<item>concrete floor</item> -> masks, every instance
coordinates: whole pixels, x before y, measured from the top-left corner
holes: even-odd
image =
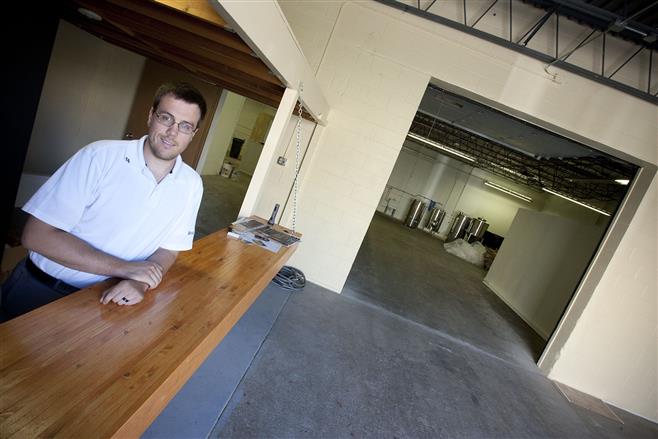
[[[501,300],[482,283],[486,271],[446,252],[443,247],[443,241],[432,237],[418,229],[410,229],[389,217],[375,214],[344,287],[343,294],[375,305],[435,330],[446,336],[516,364],[534,367],[546,343]]]
[[[483,271],[442,252],[439,241],[375,215],[342,296],[309,283],[304,291],[290,294],[273,287],[268,288],[151,427],[144,437],[285,438],[293,437],[314,438],[384,437],[417,438],[533,438],[556,437],[581,438],[621,438],[658,437],[658,425],[618,409],[612,409],[625,423],[622,424],[569,403],[552,382],[542,375],[533,363],[544,342],[482,285]],[[217,211],[202,205],[204,225],[197,229],[219,227]]]
[[[570,404],[550,381],[536,370],[507,362],[394,314],[310,284],[303,292],[292,294],[211,434],[212,438],[465,438],[623,438],[656,437],[658,427],[650,422],[615,409],[625,425]]]
[[[226,227],[236,220],[250,181],[250,176],[246,174],[238,174],[229,179],[218,175],[206,175],[202,176],[204,191],[202,200],[197,218],[195,239],[199,239],[213,232]]]

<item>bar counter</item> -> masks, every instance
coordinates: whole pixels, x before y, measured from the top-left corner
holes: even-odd
[[[87,438],[139,437],[251,305],[295,250],[296,245],[272,253],[259,247],[228,238],[225,228],[195,242],[192,250],[181,253],[159,287],[148,292],[143,302],[132,306],[102,305],[98,302],[102,292],[116,281],[109,280],[80,291],[0,325],[0,438],[48,437]]]

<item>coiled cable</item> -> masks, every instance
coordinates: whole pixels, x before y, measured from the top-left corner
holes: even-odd
[[[298,291],[303,289],[306,283],[306,278],[302,271],[296,268],[289,266],[284,266],[276,275],[272,281],[274,283],[283,289],[289,291]]]

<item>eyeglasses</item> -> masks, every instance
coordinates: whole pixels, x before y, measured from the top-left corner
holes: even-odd
[[[155,110],[154,114],[158,122],[167,127],[171,127],[176,123],[174,116],[169,113],[156,111]],[[186,121],[182,121],[177,124],[179,132],[188,135],[193,134],[197,129],[190,123]]]

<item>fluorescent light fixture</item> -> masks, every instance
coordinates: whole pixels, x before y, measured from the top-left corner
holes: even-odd
[[[548,189],[544,187],[543,190],[544,191],[554,195],[581,206],[606,216],[611,216],[611,213],[579,201],[558,192]]]
[[[615,182],[621,185],[623,185],[625,186],[629,184],[630,180],[628,179],[615,179]]]
[[[526,180],[528,179],[528,176],[521,173],[505,166],[499,164],[491,161],[487,161],[489,164],[506,172],[514,175]]]
[[[449,153],[462,158],[469,161],[474,162],[476,161],[474,157],[471,156],[449,147],[430,140],[413,133],[408,133],[407,137],[418,141],[427,145]]]
[[[485,185],[497,190],[500,191],[529,203],[532,202],[532,198],[508,188],[489,181],[484,181]]]

